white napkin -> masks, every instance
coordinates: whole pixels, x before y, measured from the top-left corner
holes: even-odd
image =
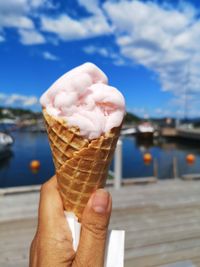
[[[104,267],[123,267],[124,265],[124,251],[125,231],[123,230],[110,230],[108,233],[107,237],[105,255],[104,263]],[[76,252],[79,243],[80,237],[81,225],[82,224],[78,223],[78,218],[71,212],[65,212],[65,216],[71,230],[73,239],[73,247]]]

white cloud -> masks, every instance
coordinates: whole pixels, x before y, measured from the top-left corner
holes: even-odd
[[[62,40],[68,41],[69,40],[77,40],[94,37],[112,33],[112,28],[111,28],[103,11],[99,6],[99,0],[78,0],[79,5],[85,7],[87,11],[88,11],[92,14],[87,17],[79,19],[75,19],[64,13],[61,14],[55,18],[50,17],[46,16],[41,18],[41,29],[46,32],[54,33]]]
[[[55,55],[47,51],[44,51],[46,52],[42,52],[44,53],[42,54],[44,58],[48,60],[55,61],[60,60],[58,59],[60,58]]]
[[[62,15],[57,18],[56,19],[48,17],[43,17],[41,21],[43,31],[51,32],[57,34],[61,39],[68,40],[79,39],[84,37],[86,31],[82,25],[78,22],[70,18],[70,17],[66,15]]]
[[[0,43],[5,41],[5,39],[1,34],[0,37]]]
[[[34,21],[32,17],[30,16],[35,15],[36,15],[41,7],[46,7],[47,5],[50,9],[50,5],[51,1],[49,0],[9,0],[3,1],[4,0],[0,1],[0,30],[2,31],[8,28],[12,28],[17,29],[21,37],[21,40],[22,44],[33,44],[44,43],[44,38],[39,31],[39,30],[36,29]]]
[[[171,111],[169,108],[165,107],[152,109],[151,112],[150,111],[148,108],[142,107],[135,107],[128,110],[128,111],[142,118],[147,119],[150,117],[150,114],[151,113],[151,117],[159,117],[172,116],[176,115],[175,112]]]
[[[108,49],[107,49],[103,47],[98,47],[93,45],[89,45],[89,46],[83,48],[84,52],[86,52],[88,54],[100,54],[100,55],[105,57],[109,57],[109,53]]]
[[[102,16],[102,11],[99,7],[99,1],[97,0],[78,0],[79,4],[84,7],[87,9],[85,10],[87,10],[93,14],[101,14]]]
[[[163,108],[164,107],[160,108],[156,108],[154,111],[154,112],[156,115],[157,116],[161,117],[166,116],[170,116],[170,115],[174,116],[175,115],[173,111],[170,110],[165,107]]]
[[[30,2],[29,0],[29,5],[34,8],[38,8],[44,6],[44,5],[48,5],[49,3],[49,1],[47,0],[31,0]]]
[[[102,47],[91,45],[84,47],[83,50],[86,53],[91,55],[96,54],[98,54],[102,56],[103,57],[109,58],[114,62],[112,63],[118,66],[126,64],[125,63],[124,59],[118,54],[115,52],[113,52],[112,48],[106,47]]]
[[[27,97],[23,100],[22,101],[23,106],[29,107],[27,106],[33,106],[37,104],[38,103],[38,99],[36,97],[32,96],[33,97]]]
[[[2,13],[7,13],[5,14],[12,13],[14,11],[19,14],[20,13],[27,11],[28,1],[26,0],[8,0],[6,1],[0,1],[0,9]]]
[[[156,114],[163,114],[163,109],[159,108],[156,108],[155,111]]]
[[[30,29],[34,28],[34,24],[32,20],[27,16],[28,10],[29,12],[29,7],[28,0],[8,0],[4,1],[0,1],[0,28],[8,27],[23,28]]]
[[[3,27],[11,27],[18,28],[29,29],[33,29],[34,27],[33,21],[30,19],[24,16],[20,15],[20,16],[13,14],[5,16],[1,16],[1,13],[0,16],[0,26]]]
[[[147,114],[148,113],[146,108],[142,107],[134,107],[130,109],[129,110],[129,107],[127,111],[132,113],[142,118],[144,118],[145,114]]]
[[[42,30],[46,32],[54,33],[55,34],[61,39],[66,41],[71,40],[77,40],[82,39],[89,38],[102,35],[111,33],[111,29],[106,19],[103,15],[93,15],[87,18],[82,19],[80,20],[76,20],[70,17],[66,14],[62,14],[56,18],[48,17],[42,17],[41,20]]]
[[[6,95],[2,93],[0,93],[0,100],[4,100],[6,97]]]
[[[199,94],[188,92],[185,93],[187,94],[176,94],[176,92],[162,110],[170,110],[172,116],[178,116],[195,117],[200,116],[200,101]]]
[[[5,105],[8,106],[13,106],[13,105],[26,107],[30,107],[35,105],[39,102],[38,101],[37,97],[33,96],[28,96],[17,94],[9,94],[11,95],[5,94],[0,94],[0,103]]]
[[[55,6],[52,2],[52,0],[5,0],[7,1],[1,0],[0,3],[0,28],[7,27],[25,28],[32,29],[34,26],[33,20],[30,17],[35,11],[38,15],[39,13],[40,8],[44,8],[49,9],[55,8]]]
[[[142,65],[156,73],[161,85],[163,91],[171,91],[176,97],[188,90],[194,93],[200,93],[200,21],[197,12],[194,7],[182,1],[178,7],[174,7],[166,4],[162,5],[155,1],[124,0],[114,1],[104,1],[104,4],[98,0],[78,0],[79,5],[83,6],[90,14],[90,16],[76,19],[71,17],[66,13],[62,12],[56,16],[42,16],[40,11],[44,8],[55,8],[52,1],[48,0],[8,0],[4,1],[0,1],[0,31],[7,27],[15,27],[18,31],[23,45],[44,43],[50,40],[52,34],[62,41],[77,40],[106,35],[112,35],[115,42],[119,49],[119,53],[115,53],[106,47],[98,46],[89,46],[84,48],[85,52],[91,54],[98,54],[104,57],[111,59],[114,64],[119,65],[130,63]],[[31,16],[32,13],[36,14],[44,35],[37,29]],[[51,59],[47,53],[45,58]]]
[[[116,43],[120,49],[120,53],[116,59],[111,55],[107,55],[108,50],[101,47],[89,46],[84,48],[84,51],[89,54],[99,54],[105,57],[110,57],[115,64],[125,64],[124,57],[129,62],[142,65],[156,73],[161,85],[162,91],[170,91],[175,95],[183,94],[187,89],[195,93],[200,93],[200,51],[200,20],[197,15],[195,8],[190,5],[183,2],[176,8],[169,5],[162,5],[151,1],[145,2],[134,0],[130,1],[126,0],[122,1],[106,1],[103,5],[104,14],[99,6],[99,1],[83,0],[79,0],[79,4],[83,6],[90,12],[94,14],[100,14],[100,16],[106,16],[105,21],[109,20],[110,31],[115,37]]]
[[[200,71],[200,58],[199,54],[200,46],[200,21],[196,16],[195,9],[188,5],[182,4],[181,8],[177,9],[170,7],[162,6],[152,2],[143,2],[135,0],[136,1],[129,1],[107,2],[104,5],[104,9],[115,30],[116,41],[120,49],[122,55],[134,63],[140,64],[154,71],[157,75],[160,81],[162,89],[166,91],[172,91],[175,95],[180,94],[189,89],[194,92],[200,92],[200,77],[198,74]]]
[[[20,42],[25,45],[29,45],[42,44],[46,42],[46,41],[43,35],[35,30],[27,30],[21,29],[17,32],[19,32],[20,38]]]
[[[46,5],[51,6],[52,6],[52,1],[50,0],[5,0],[7,1],[2,0],[1,2],[0,0],[0,8],[1,12],[5,14],[9,14],[13,13],[18,14],[26,13],[34,8],[45,7]]]
[[[113,59],[113,64],[117,66],[121,66],[126,65],[126,62],[124,58],[119,55],[116,54],[116,57],[111,58]]]

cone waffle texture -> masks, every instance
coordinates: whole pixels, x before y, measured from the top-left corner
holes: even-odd
[[[98,188],[104,187],[108,173],[109,166],[112,159],[120,131],[120,127],[113,128],[109,133],[94,140],[89,140],[80,135],[78,127],[68,127],[66,122],[47,114],[46,110],[43,110],[43,112],[54,162],[58,184],[65,210],[74,212],[81,222],[81,217],[83,210],[86,205],[91,194]]]

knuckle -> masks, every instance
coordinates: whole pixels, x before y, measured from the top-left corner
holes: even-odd
[[[46,182],[42,185],[40,190],[41,194],[45,193],[46,192],[50,189],[50,184],[48,180],[47,182]]]
[[[82,267],[89,266],[88,263],[89,262],[85,263],[85,259],[79,258],[80,257],[75,257],[75,259],[73,263],[72,267]]]
[[[51,177],[51,179],[50,179],[44,183],[41,187],[40,191],[41,193],[46,192],[52,189],[52,183],[53,179],[57,176],[53,175],[55,176]]]
[[[105,239],[107,232],[107,228],[105,224],[97,223],[88,222],[88,223],[83,224],[83,227],[95,236],[95,238],[100,239]]]

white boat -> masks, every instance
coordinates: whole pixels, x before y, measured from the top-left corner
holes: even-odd
[[[8,151],[11,146],[14,142],[14,139],[8,134],[1,132],[0,133],[0,158],[4,157],[5,152]]]
[[[144,122],[140,124],[139,124],[137,128],[137,134],[138,138],[153,138],[153,136],[155,129],[153,125],[149,122]]]
[[[136,128],[132,127],[133,128],[123,129],[121,131],[121,135],[134,135],[136,132]]]

